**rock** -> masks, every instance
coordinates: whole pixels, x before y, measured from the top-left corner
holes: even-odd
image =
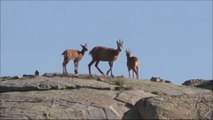
[[[39,71],[37,69],[34,74],[34,76],[39,76]]]
[[[213,117],[213,110],[209,110],[209,112],[202,118],[205,120],[211,120]]]
[[[212,110],[213,106],[213,97],[211,92],[208,93],[200,94],[187,95],[171,96],[162,96],[146,98],[142,99],[136,103],[136,106],[139,112],[143,119],[202,119],[209,115],[210,114],[209,111]],[[213,119],[212,115],[211,118],[212,119]]]
[[[34,78],[36,76],[28,74],[23,74],[23,78]]]
[[[151,81],[156,82],[161,82],[164,83],[162,82],[169,83],[173,83],[171,81],[162,79],[163,78],[157,77],[153,77],[152,76]]]
[[[11,76],[13,77],[7,76],[2,76],[4,77],[0,77],[0,81],[11,80],[19,79],[19,77],[17,76]]]
[[[204,82],[197,85],[195,87],[206,89],[212,90],[213,92],[213,80],[209,80],[209,81]]]
[[[152,76],[151,81],[155,82],[159,82],[164,81],[159,77],[153,77]]]
[[[142,98],[150,97],[151,96],[156,96],[150,93],[145,92],[142,90],[129,90],[127,91],[121,92],[121,93],[117,95],[114,99],[121,102],[125,104],[125,106],[129,108],[129,110],[124,114],[122,119],[141,119],[141,118],[135,106],[135,103],[141,99]]]
[[[211,112],[212,105],[209,104],[210,100],[210,94],[213,91],[193,87],[181,86],[164,83],[152,82],[149,80],[129,80],[125,78],[113,77],[100,77],[105,79],[102,81],[97,81],[98,76],[93,77],[89,77],[89,75],[78,75],[78,77],[74,77],[73,75],[65,76],[59,73],[49,73],[42,76],[29,78],[28,77],[24,77],[16,79],[9,79],[1,80],[0,85],[0,94],[1,98],[0,111],[0,119],[131,119],[154,118],[167,118],[176,119],[175,113],[178,113],[176,118],[181,118],[180,116],[191,118],[212,118],[212,110]],[[192,113],[190,109],[195,109],[197,112]],[[174,106],[178,106],[172,112]],[[161,116],[157,114],[163,113]],[[185,115],[185,112],[190,114]],[[123,89],[116,89],[118,87]],[[130,89],[124,89],[125,88],[132,88]],[[199,117],[194,117],[196,115]]]
[[[84,80],[76,78],[70,78],[66,77],[62,78],[58,77],[50,78],[52,77],[37,77],[28,81],[26,80],[18,80],[2,81],[0,84],[0,92],[20,91],[25,91],[44,90],[60,89],[73,88],[87,88],[105,90],[110,90],[115,88],[115,85],[111,85],[103,82],[100,82],[92,80]]]
[[[59,76],[57,77],[63,76],[65,76],[61,73],[45,73],[41,76],[46,77],[54,77]]]
[[[200,84],[204,82],[207,82],[207,80],[199,79],[191,79],[186,81],[181,85],[191,86],[195,86]]]
[[[70,91],[71,90],[60,90],[42,91],[20,92],[12,92],[2,93],[1,95],[3,99],[1,99],[1,103],[2,103],[0,112],[1,114],[1,119],[17,118],[40,119],[108,119],[118,119],[123,115],[118,114],[112,110],[115,104],[116,106],[116,101],[112,99],[114,93],[112,92],[108,94],[101,94],[105,91],[100,92],[95,90],[84,88],[83,89]],[[11,111],[9,106],[13,107]]]
[[[134,106],[134,104],[142,98],[150,97],[155,96],[156,96],[156,95],[146,92],[145,92],[142,90],[127,90],[129,91],[125,91],[121,93],[116,97],[115,98],[115,99],[123,102],[128,104],[132,106]]]
[[[193,79],[185,81],[182,85],[190,86],[202,88],[206,89],[213,90],[213,80],[209,80],[197,79]]]
[[[165,80],[165,83],[173,83],[171,81],[167,80]]]
[[[98,81],[104,81],[106,80],[102,77],[98,77],[97,80]]]

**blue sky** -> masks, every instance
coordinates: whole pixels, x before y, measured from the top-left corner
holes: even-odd
[[[181,84],[186,80],[194,78],[207,79],[212,79],[212,1],[180,1],[89,1],[1,1],[1,76],[5,76],[31,74],[37,69],[42,73],[57,72],[62,72],[62,66],[63,56],[60,54],[66,49],[81,49],[80,44],[88,43],[89,51],[95,46],[100,45],[116,48],[116,41],[120,39],[124,40],[124,49],[120,54],[118,58],[114,63],[113,71],[114,75],[123,75],[128,76],[126,62],[125,49],[131,49],[133,55],[138,57],[141,61],[140,72],[140,78],[144,79],[148,79],[155,75],[171,81],[176,84]],[[79,66],[79,72],[83,74],[88,74],[88,63],[92,60],[87,51]],[[107,62],[102,62],[98,65],[106,73],[109,67]],[[68,66],[68,72],[73,74],[73,62],[71,61]],[[93,65],[91,73],[100,74]]]

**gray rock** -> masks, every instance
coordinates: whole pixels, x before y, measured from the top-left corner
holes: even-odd
[[[15,118],[19,115],[21,119],[25,117],[31,119],[107,119],[112,118],[119,119],[121,118],[120,114],[116,113],[113,108],[114,105],[115,107],[118,103],[111,97],[115,94],[112,90],[109,94],[102,94],[105,92],[110,92],[108,91],[102,91],[102,92],[95,90],[83,88],[79,90],[60,90],[42,91],[20,92],[11,92],[1,93],[1,97],[4,99],[1,99],[1,107],[0,114],[5,116],[0,116],[0,117],[4,119]],[[14,107],[11,111],[9,106]],[[121,111],[124,113],[127,111]]]
[[[191,79],[186,81],[181,85],[191,86],[195,86],[200,84],[204,82],[207,82],[207,80],[199,79]]]
[[[212,90],[213,92],[213,80],[209,80],[209,81],[201,83],[195,86],[196,87],[206,89]]]
[[[19,77],[17,76],[10,76],[12,77],[8,76],[2,76],[4,77],[0,77],[0,81],[11,80],[19,79]]]
[[[46,77],[54,77],[59,76],[57,77],[63,76],[65,76],[61,73],[45,73],[41,76]]]
[[[152,76],[151,81],[156,82],[161,82],[163,80],[159,77],[153,77]]]
[[[39,71],[37,69],[34,73],[34,76],[39,76]]]
[[[190,113],[186,118],[212,118],[212,113],[209,107],[213,107],[209,103],[209,93],[213,93],[210,90],[200,89],[193,87],[181,86],[165,83],[151,82],[148,80],[137,80],[131,81],[124,78],[116,77],[115,78],[102,76],[105,80],[103,81],[97,81],[98,76],[90,77],[87,75],[79,75],[76,77],[72,75],[65,76],[60,73],[48,73],[48,74],[31,78],[25,77],[14,79],[9,79],[1,80],[0,85],[0,94],[1,98],[0,111],[0,119],[131,119],[154,118],[172,118],[170,119],[182,118],[178,116],[183,116],[186,114],[180,113],[175,118],[173,112],[184,111]],[[132,88],[130,89],[122,89],[116,90],[117,87],[125,88]],[[116,86],[114,80],[121,80]],[[189,110],[193,109],[199,111],[193,113]],[[193,108],[192,104],[196,104],[197,108]],[[172,112],[174,106],[179,106]],[[141,105],[146,105],[149,107],[143,106],[141,109]],[[205,102],[207,105],[200,104]],[[161,116],[157,114],[164,113]],[[146,112],[146,115],[142,114]]]
[[[165,80],[165,83],[173,83],[171,81],[167,80]]]
[[[30,78],[34,78],[36,76],[28,74],[23,74],[23,77]]]
[[[73,88],[86,88],[108,90],[114,89],[115,86],[103,82],[99,82],[95,80],[84,80],[76,78],[62,77],[64,78],[58,77],[54,77],[54,79],[50,77],[36,77],[36,78],[28,80],[23,80],[19,79],[15,80],[2,81],[0,84],[0,92],[20,91],[25,91],[44,90],[60,89]]]
[[[136,103],[136,106],[141,115],[143,119],[202,119],[209,115],[209,110],[212,110],[213,106],[213,97],[211,92],[208,93],[202,94],[185,95],[173,96],[165,96],[153,97],[142,99]],[[210,118],[213,119],[213,117]]]
[[[163,78],[157,77],[153,77],[152,76],[151,81],[156,82],[169,83],[173,83],[171,81],[162,79]]]
[[[190,86],[202,88],[212,90],[213,92],[213,80],[209,80],[197,79],[192,79],[185,81],[182,85]]]
[[[98,77],[97,80],[98,81],[104,81],[106,80],[102,77]]]
[[[114,98],[117,100],[121,101],[125,103],[127,103],[132,106],[134,106],[134,104],[138,101],[143,98],[149,97],[156,96],[156,95],[146,92],[145,92],[142,90],[128,90],[130,91],[125,91],[121,93],[116,97]]]

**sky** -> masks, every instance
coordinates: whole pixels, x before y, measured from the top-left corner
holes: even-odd
[[[21,76],[24,74],[34,74],[34,70],[39,70],[40,74],[55,72],[62,73],[62,68],[63,56],[60,54],[66,49],[72,49],[81,50],[80,44],[88,44],[89,51],[96,46],[100,45],[113,48],[116,48],[116,43],[119,39],[124,41],[124,47],[118,58],[114,63],[113,70],[113,75],[118,76],[123,75],[128,77],[128,72],[126,64],[127,60],[125,53],[125,49],[130,49],[133,56],[137,56],[140,60],[140,68],[139,70],[141,79],[149,79],[154,76],[169,80],[175,84],[181,84],[185,81],[191,79],[212,79],[212,6],[213,4],[211,0],[189,1],[191,0],[159,1],[156,0],[152,1],[143,0],[139,1],[85,1],[66,1],[53,0],[39,1],[34,0],[24,1],[9,1],[3,0],[1,3],[1,70],[0,72],[1,76],[12,76],[16,75]],[[80,62],[79,69],[79,74],[88,74],[88,65],[91,59],[88,51]],[[109,67],[107,62],[100,62],[99,67],[106,73]],[[74,73],[73,62],[71,60],[67,67],[69,73]],[[94,65],[92,67],[92,73],[100,75]]]

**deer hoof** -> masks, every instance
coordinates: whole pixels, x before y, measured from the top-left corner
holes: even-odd
[[[111,77],[114,77],[113,73],[112,75],[111,73]]]

